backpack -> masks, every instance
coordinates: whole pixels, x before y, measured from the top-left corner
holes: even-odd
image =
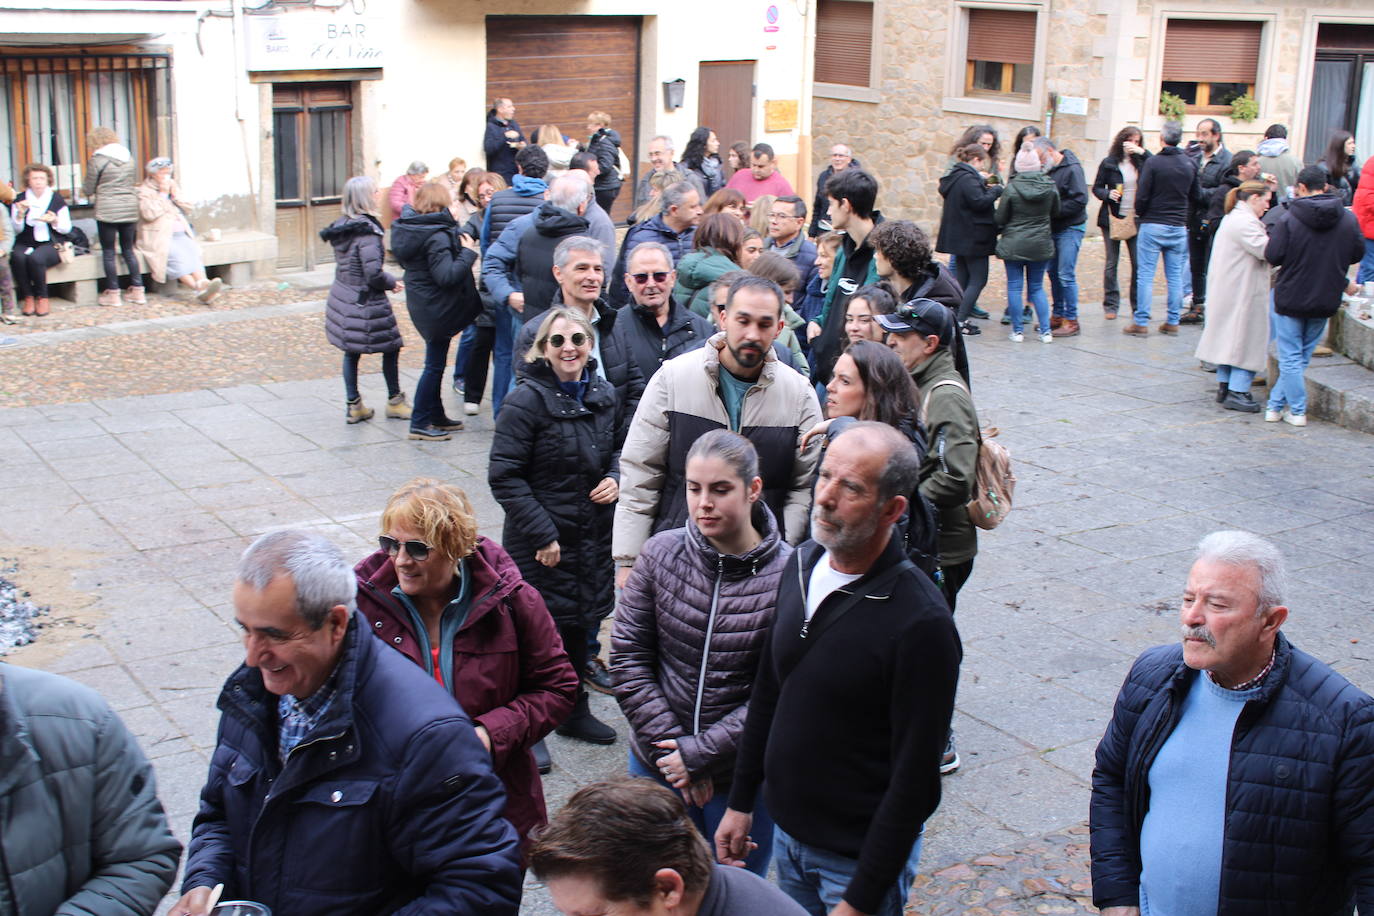
[[[967,507],[971,523],[977,527],[988,531],[998,527],[1012,509],[1014,488],[1016,480],[1012,469],[1010,452],[994,439],[1000,432],[994,427],[979,430],[979,448],[976,466],[974,495]],[[921,417],[925,418],[930,397],[934,389],[948,385],[959,387],[967,393],[968,389],[958,380],[945,379],[937,382],[928,389],[922,404]]]

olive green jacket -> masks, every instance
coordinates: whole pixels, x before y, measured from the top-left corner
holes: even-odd
[[[1053,180],[1042,171],[1017,173],[1009,182],[998,203],[995,219],[1002,232],[996,248],[996,255],[1005,261],[1039,262],[1052,259],[1055,252],[1051,223],[1060,211],[1059,195]]]
[[[911,373],[919,391],[928,446],[920,471],[919,491],[936,506],[939,516],[939,545],[941,565],[948,566],[972,560],[977,552],[977,531],[968,514],[967,505],[974,495],[979,443],[979,428],[976,410],[963,380],[956,370],[951,352],[947,349],[941,349]],[[934,386],[943,380],[952,380],[959,384]]]

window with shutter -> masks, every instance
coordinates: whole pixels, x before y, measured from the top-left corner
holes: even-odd
[[[1029,97],[1033,79],[1037,13],[1032,11],[979,8],[968,8],[967,13],[967,55],[965,91],[969,95]]]
[[[1161,76],[1161,90],[1182,97],[1191,113],[1220,113],[1226,111],[1236,98],[1254,93],[1263,33],[1263,23],[1252,21],[1169,19],[1166,27]]]
[[[862,87],[871,87],[871,66],[873,51],[873,26],[874,4],[869,0],[818,0],[816,27],[814,78],[816,82]]]

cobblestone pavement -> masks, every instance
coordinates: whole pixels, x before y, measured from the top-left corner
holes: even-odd
[[[1214,384],[1193,359],[1197,328],[1172,338],[1127,339],[1089,305],[1082,337],[1011,344],[993,322],[970,344],[975,394],[984,422],[1000,427],[1020,479],[1015,512],[1001,529],[986,535],[957,617],[965,648],[955,725],[963,768],[944,780],[945,800],[928,825],[923,866],[912,909],[922,913],[1088,913],[1085,823],[1093,751],[1129,662],[1141,649],[1176,638],[1176,604],[1194,543],[1211,529],[1240,526],[1276,539],[1293,567],[1291,637],[1367,689],[1374,685],[1369,596],[1374,594],[1374,440],[1318,421],[1303,430],[1222,411],[1212,402]],[[124,328],[25,330],[33,339],[0,355],[0,389],[10,393],[0,414],[0,455],[14,482],[0,493],[0,556],[19,558],[19,579],[54,615],[38,642],[7,659],[65,673],[99,689],[124,716],[156,763],[161,793],[178,834],[185,839],[215,735],[217,690],[241,657],[228,597],[235,557],[256,533],[288,523],[320,529],[358,557],[368,550],[386,495],[414,474],[440,475],[469,489],[484,533],[499,538],[501,515],[484,482],[492,426],[486,409],[449,443],[409,443],[404,423],[380,419],[350,427],[342,422],[336,351],[324,344],[313,294],[229,301],[206,319],[120,315]],[[594,749],[553,737],[554,772],[546,784],[553,807],[583,781],[623,771],[625,745]],[[595,696],[597,713],[625,728],[609,697]],[[539,889],[530,889],[525,912],[552,913]],[[383,400],[381,379],[371,374],[362,385],[370,402]]]

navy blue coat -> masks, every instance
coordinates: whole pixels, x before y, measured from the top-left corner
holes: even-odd
[[[505,796],[468,716],[442,687],[406,657],[383,646],[356,613],[349,625],[338,667],[338,692],[322,720],[290,754],[284,766],[277,761],[278,698],[265,690],[259,670],[242,665],[227,681],[217,704],[222,713],[217,742],[189,846],[183,890],[225,883],[225,899],[252,899],[290,916],[375,916],[379,914],[517,914],[521,892],[520,857],[515,829],[502,818]]]
[[[1294,647],[1280,633],[1274,665],[1259,696],[1246,704],[1236,724],[1229,769],[1218,916],[1332,916],[1349,913],[1356,900],[1362,913],[1374,910],[1374,701],[1321,661]],[[1134,663],[1117,699],[1112,719],[1097,750],[1090,815],[1093,895],[1096,907],[1138,906],[1141,868],[1139,837],[1149,805],[1148,775],[1156,755],[1179,720],[1186,693],[1201,674],[1184,666],[1180,644],[1151,648]]]

